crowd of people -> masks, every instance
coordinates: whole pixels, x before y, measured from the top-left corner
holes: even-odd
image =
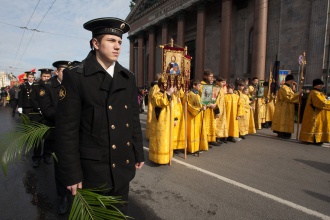
[[[9,90],[9,86],[5,86],[7,87],[2,87],[0,91],[0,106],[6,107],[10,99],[9,92],[10,88]]]
[[[59,87],[61,83],[63,75],[63,70],[74,63],[67,61],[58,61],[53,63],[55,71],[51,68],[47,68],[39,69],[40,73],[40,77],[36,79],[36,72],[32,71],[26,71],[23,80],[25,81],[19,85],[15,85],[9,90],[11,107],[12,107],[12,116],[15,116],[16,112],[26,115],[31,121],[35,121],[49,126],[50,128],[44,136],[42,141],[36,144],[33,149],[33,155],[32,157],[33,167],[38,168],[43,160],[45,164],[52,164],[52,154],[56,147],[55,136],[54,132],[56,107],[59,99]],[[66,213],[69,207],[68,198],[69,193],[65,186],[58,179],[56,174],[55,177],[56,187],[59,197],[60,195],[60,202],[58,206],[58,213],[62,214]],[[55,170],[55,174],[58,172],[57,163],[54,163]]]
[[[148,96],[148,109],[146,127],[146,137],[149,141],[149,159],[158,164],[169,164],[174,152],[186,148],[189,154],[198,155],[214,146],[218,146],[229,141],[235,143],[244,139],[250,134],[254,134],[261,129],[272,129],[279,138],[290,139],[294,129],[294,123],[296,119],[296,104],[302,101],[303,89],[298,90],[293,75],[286,75],[284,84],[276,90],[271,89],[276,88],[274,83],[266,81],[260,84],[257,77],[250,79],[238,79],[233,83],[227,83],[223,77],[219,76],[215,78],[211,70],[205,70],[203,80],[191,80],[189,90],[183,92],[183,88],[178,89],[174,86],[164,88],[164,80],[161,73],[156,76],[156,83],[150,88]],[[330,126],[328,122],[330,118],[330,102],[323,92],[324,82],[317,78],[313,82],[313,89],[308,96],[301,127],[299,141],[320,145],[324,142],[330,142]],[[211,101],[205,103],[205,98],[212,96]],[[205,88],[211,88],[212,92]]]
[[[57,213],[62,214],[68,212],[69,202],[68,194],[76,195],[77,189],[84,187],[109,189],[104,195],[120,196],[124,201],[128,201],[129,183],[134,178],[136,169],[141,169],[144,163],[143,141],[139,116],[143,104],[142,97],[146,95],[147,90],[138,92],[134,75],[117,62],[120,53],[122,34],[129,32],[129,26],[125,21],[115,18],[98,18],[85,23],[84,28],[92,32],[91,51],[82,62],[57,61],[53,63],[55,71],[50,68],[40,69],[40,81],[35,81],[35,72],[27,71],[24,84],[14,86],[8,91],[12,105],[14,117],[17,109],[18,113],[27,115],[30,119],[50,126],[51,128],[44,137],[44,141],[34,148],[33,157],[33,167],[38,168],[43,160],[47,164],[52,163],[50,154],[54,151],[58,160],[54,164],[56,185],[60,200]],[[215,79],[211,70],[205,70],[203,80],[192,79],[189,90],[178,89],[174,86],[164,85],[161,74],[157,74],[156,80],[148,91],[148,107],[146,129],[146,137],[149,141],[149,159],[156,164],[169,164],[174,151],[185,149],[191,154],[197,155],[211,148],[229,142],[238,142],[262,128],[271,128],[281,138],[290,138],[294,130],[295,104],[299,102],[302,91],[296,91],[293,75],[288,75],[285,79],[285,83],[275,94],[271,92],[269,84],[260,85],[258,78],[236,80],[233,85],[220,76]],[[318,144],[330,141],[329,122],[330,100],[321,92],[324,84],[320,79],[314,79],[313,88],[308,97],[299,140]],[[116,207],[123,213],[127,213],[127,202]]]

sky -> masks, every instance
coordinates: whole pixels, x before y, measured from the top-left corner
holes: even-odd
[[[27,0],[0,0],[0,67],[0,71],[12,73],[16,76],[26,71],[43,68],[53,68],[52,63],[59,60],[66,60],[71,61],[76,60],[80,61],[84,59],[90,50],[89,44],[92,34],[83,28],[83,24],[88,21],[96,18],[105,17],[116,17],[125,20],[130,11],[130,0]],[[118,60],[120,64],[127,68],[129,67],[129,44],[128,35],[124,34],[121,54]],[[41,72],[37,72],[38,77]]]

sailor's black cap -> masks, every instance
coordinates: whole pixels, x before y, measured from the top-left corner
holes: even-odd
[[[67,68],[70,62],[71,61],[67,61],[61,60],[59,61],[57,61],[52,64],[54,67],[59,68]]]
[[[104,18],[99,18],[91,20],[87,22],[83,25],[84,28],[92,32],[92,37],[96,37],[96,36],[104,34],[108,34],[115,35],[121,38],[123,34],[127,33],[130,29],[130,27],[128,23],[121,19],[112,17],[102,17]]]

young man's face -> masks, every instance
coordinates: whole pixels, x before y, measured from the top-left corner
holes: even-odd
[[[294,80],[289,80],[285,82],[286,84],[291,85],[293,84]]]
[[[28,75],[28,82],[30,83],[34,82],[34,75]]]
[[[253,85],[257,85],[259,80],[258,79],[254,79],[252,82]]]
[[[43,73],[41,76],[41,80],[44,82],[48,80],[49,78],[50,80],[51,74],[49,73]]]
[[[217,85],[221,87],[222,88],[226,85],[226,81],[217,81]]]
[[[119,57],[121,48],[122,40],[120,37],[113,35],[105,34],[99,42],[96,38],[93,38],[93,45],[99,58],[104,62],[106,62],[112,64],[112,63],[117,61]]]
[[[59,81],[61,82],[63,78],[63,72],[64,68],[57,68],[55,72],[55,74],[56,74]]]
[[[200,90],[201,84],[199,83],[195,85],[193,85],[193,88],[198,91]]]
[[[214,79],[213,76],[213,74],[208,75],[210,76],[205,76],[205,80],[210,84],[212,84]]]
[[[244,86],[245,85],[238,85],[238,90],[241,91],[243,90]]]
[[[321,84],[319,85],[314,86],[314,88],[319,89],[319,90],[323,89],[324,85]],[[309,90],[309,92],[310,92],[310,91]]]

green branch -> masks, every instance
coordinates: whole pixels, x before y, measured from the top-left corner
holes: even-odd
[[[39,146],[40,141],[41,143],[44,134],[51,128],[43,124],[37,122],[31,121],[25,115],[21,115],[22,123],[19,123],[16,128],[4,134],[0,138],[0,153],[1,163],[2,169],[5,175],[7,175],[7,168],[8,164],[20,158],[25,147],[24,155],[28,153],[32,149],[36,146]]]
[[[51,127],[31,120],[26,116],[22,114],[21,117],[22,123],[19,123],[16,128],[4,134],[0,138],[0,160],[3,172],[6,176],[8,164],[20,159],[23,153],[25,155],[42,141],[43,137]],[[131,218],[121,213],[115,206],[119,204],[123,204],[119,197],[107,196],[101,195],[96,192],[103,193],[104,189],[78,189],[77,193],[74,198],[70,213],[69,219],[74,220],[78,219],[85,220],[92,220],[109,219],[118,220]],[[53,157],[57,160],[56,156],[53,152]]]
[[[78,219],[87,220],[110,219],[116,220],[127,219],[131,217],[126,216],[120,212],[116,206],[117,205],[123,204],[119,197],[101,195],[98,193],[102,193],[108,190],[100,189],[78,189],[74,199],[69,217],[69,220],[73,220]]]

